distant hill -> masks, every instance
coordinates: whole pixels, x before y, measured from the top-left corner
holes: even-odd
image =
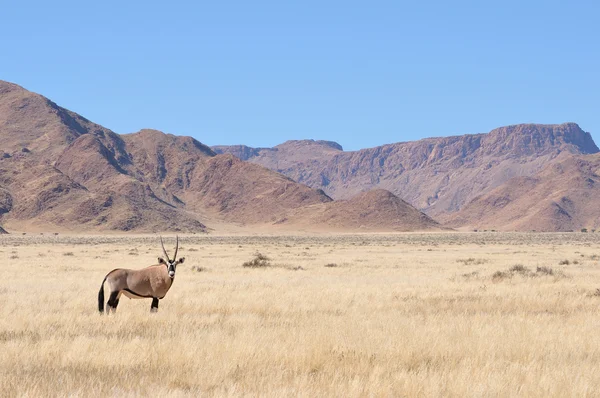
[[[351,230],[376,231],[397,231],[401,232],[410,231],[438,230],[443,229],[438,223],[406,202],[385,190],[378,189],[362,193],[348,200],[342,200],[313,205],[291,212],[284,218],[277,222],[281,224],[291,224],[298,227],[307,226],[317,229],[343,231]]]
[[[218,154],[229,153],[245,161],[257,157],[261,157],[261,164],[271,169],[278,168],[286,168],[311,159],[322,159],[323,157],[335,155],[343,151],[342,146],[337,143],[330,141],[300,140],[291,140],[284,143],[273,148],[252,148],[244,145],[222,146],[213,146],[212,149]]]
[[[513,230],[526,231],[530,230],[543,231],[578,231],[583,228],[592,229],[600,228],[600,209],[597,202],[600,197],[600,154],[568,157],[563,160],[551,163],[533,177],[515,177],[500,186],[474,199],[448,220],[448,225],[482,229]]]
[[[331,203],[332,199],[320,190],[314,189],[261,166],[243,161],[229,154],[218,155],[209,147],[190,137],[182,137],[147,129],[131,134],[119,135],[55,104],[46,98],[10,83],[0,81],[0,134],[3,144],[0,154],[0,222],[13,230],[124,231],[207,231],[206,219],[215,224],[283,226],[280,220],[287,218],[286,228],[299,224],[308,229],[323,227],[308,223],[301,215],[317,207]],[[371,203],[358,200],[352,204],[352,212],[338,214],[338,206],[325,207],[323,211],[338,219],[337,225],[349,229],[421,229],[436,228],[437,224],[406,204],[394,206],[382,202],[382,211],[394,222],[380,223],[381,216]],[[335,144],[319,142],[325,149],[340,150]],[[351,220],[357,213],[361,223]]]
[[[326,144],[322,141],[290,141],[272,148],[247,148],[219,146],[212,148],[218,153],[232,153],[244,159],[282,173],[297,181],[322,190],[335,199],[346,199],[364,191],[379,188],[387,189],[434,218],[444,218],[448,214],[459,211],[462,207],[476,197],[503,184],[514,177],[534,175],[556,159],[560,160],[572,155],[593,154],[599,151],[590,134],[581,130],[575,122],[556,125],[525,124],[498,128],[486,134],[467,135],[425,139],[412,142],[403,142],[345,153],[338,144]]]

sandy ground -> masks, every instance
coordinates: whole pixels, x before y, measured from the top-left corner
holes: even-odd
[[[597,396],[600,386],[600,234],[432,233],[427,234],[306,235],[300,236],[181,236],[180,255],[187,257],[157,314],[150,314],[150,300],[130,300],[123,297],[115,315],[98,315],[97,293],[105,273],[115,268],[141,268],[155,263],[161,253],[158,236],[0,235],[1,280],[0,289],[0,396],[225,396],[430,396]],[[268,257],[268,267],[242,267],[259,252]],[[169,235],[166,247],[173,247],[174,239]]]

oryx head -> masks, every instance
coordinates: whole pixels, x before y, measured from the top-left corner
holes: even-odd
[[[173,259],[171,260],[168,255],[163,242],[162,237],[160,237],[161,244],[164,254],[166,258],[166,261],[162,258],[159,257],[159,263],[167,265],[169,277],[172,279],[175,277],[176,268],[178,264],[184,263],[185,258],[183,257],[178,260],[177,261],[178,243],[178,237],[177,235],[176,245]]]

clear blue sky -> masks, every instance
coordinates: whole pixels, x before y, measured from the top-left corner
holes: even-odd
[[[209,145],[242,143],[253,146],[272,146],[289,139],[324,139],[337,141],[349,150],[432,136],[486,132],[498,126],[527,122],[546,123],[577,122],[600,143],[600,5],[593,1],[349,1],[149,1],[100,2],[58,1],[3,2],[0,13],[0,79],[19,84],[121,134],[147,127],[179,135],[190,135]]]

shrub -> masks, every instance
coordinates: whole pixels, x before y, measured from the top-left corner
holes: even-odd
[[[468,258],[466,259],[457,259],[456,262],[461,262],[465,264],[463,265],[479,265],[484,264],[489,260],[483,259]]]
[[[335,263],[329,263],[324,265],[326,266],[324,267],[329,267],[334,268],[332,267],[337,267],[339,266]]]
[[[243,263],[242,265],[243,267],[254,268],[258,268],[271,267],[270,258],[258,252],[255,255],[254,259],[251,260]]]
[[[466,279],[477,278],[479,276],[479,272],[477,271],[473,271],[473,272],[462,274],[462,278],[463,277]]]
[[[513,273],[518,273],[522,275],[526,275],[530,273],[530,270],[526,267],[521,264],[517,264],[515,265],[508,270]]]
[[[559,265],[569,265],[570,263],[571,262],[567,259],[563,260],[562,259],[559,263]]]
[[[536,271],[532,272],[529,268],[526,267],[521,264],[516,264],[510,268],[506,271],[496,271],[492,276],[492,280],[496,282],[506,278],[511,278],[515,275],[518,274],[524,277],[531,278],[543,276],[553,276],[558,278],[562,278],[566,277],[564,273],[560,271],[555,272],[552,268],[543,266],[536,267]]]
[[[496,271],[492,276],[492,280],[497,281],[507,278],[511,278],[513,276],[510,273],[502,271]]]
[[[554,275],[554,273],[553,269],[548,267],[542,266],[543,267],[538,267],[536,268],[536,272],[537,274],[550,275]]]

